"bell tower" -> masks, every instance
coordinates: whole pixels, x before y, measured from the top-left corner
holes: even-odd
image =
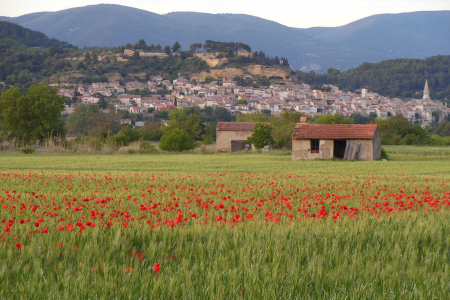
[[[426,80],[425,86],[423,92],[423,100],[431,100],[429,94],[428,81]]]

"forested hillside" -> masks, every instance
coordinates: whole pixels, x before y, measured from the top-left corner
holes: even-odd
[[[5,46],[6,48],[7,42],[5,39],[10,39],[15,41],[28,47],[51,47],[76,48],[75,46],[71,45],[64,41],[60,41],[54,38],[50,39],[43,32],[34,31],[12,23],[4,21],[0,21],[0,47]]]
[[[246,44],[238,42],[224,42],[207,40],[203,43],[195,43],[184,47],[190,50],[181,50],[182,45],[176,42],[172,45],[147,44],[143,39],[139,39],[135,44],[128,43],[119,47],[109,48],[100,48],[96,47],[79,50],[69,44],[50,39],[40,32],[35,32],[17,25],[6,22],[0,22],[0,29],[2,36],[0,43],[0,80],[10,85],[25,89],[32,84],[41,83],[48,84],[62,81],[69,84],[104,82],[110,79],[123,81],[148,80],[150,75],[164,75],[166,79],[173,80],[179,77],[202,72],[210,69],[206,62],[193,54],[201,50],[205,51],[227,59],[226,66],[237,68],[254,63],[269,66],[290,67],[287,58],[277,56],[271,57],[260,51],[250,52],[251,48]],[[139,51],[154,53],[165,53],[163,57],[149,56],[140,56]],[[133,55],[127,55],[123,52],[127,49],[132,50]],[[236,53],[244,50],[248,55],[243,56]]]
[[[430,89],[430,95],[432,99],[450,99],[450,56],[441,55],[420,59],[400,59],[388,60],[377,63],[364,63],[358,67],[344,72],[334,69],[328,69],[327,74],[316,74],[312,72],[307,73],[303,72],[297,72],[298,79],[307,83],[314,85],[333,84],[350,91],[366,88],[370,91],[375,92],[386,96],[408,98],[422,98],[422,91],[424,87],[425,80],[428,80]]]

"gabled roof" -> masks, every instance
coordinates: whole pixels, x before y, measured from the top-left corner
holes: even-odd
[[[293,140],[314,139],[333,139],[331,140],[340,139],[373,139],[374,136],[377,129],[377,124],[316,124],[298,123],[295,128],[293,136]]]
[[[218,122],[217,129],[217,131],[253,131],[253,130],[255,126],[258,122]],[[265,125],[269,125],[271,123],[267,122],[266,121]]]

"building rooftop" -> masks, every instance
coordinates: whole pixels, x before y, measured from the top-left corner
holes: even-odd
[[[217,131],[253,131],[253,130],[255,126],[258,122],[219,122],[217,126]],[[267,122],[263,124],[269,125],[271,123]]]
[[[372,139],[377,129],[377,124],[316,124],[298,123],[295,128],[293,136],[293,140],[312,139]]]

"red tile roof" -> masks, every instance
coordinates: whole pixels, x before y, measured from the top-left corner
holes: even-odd
[[[253,130],[255,126],[258,122],[219,122],[217,126],[217,131],[253,131]],[[271,123],[267,122],[263,124],[269,125]]]
[[[375,133],[377,129],[377,124],[317,124],[297,123],[294,131],[293,140],[312,139],[373,139]]]

